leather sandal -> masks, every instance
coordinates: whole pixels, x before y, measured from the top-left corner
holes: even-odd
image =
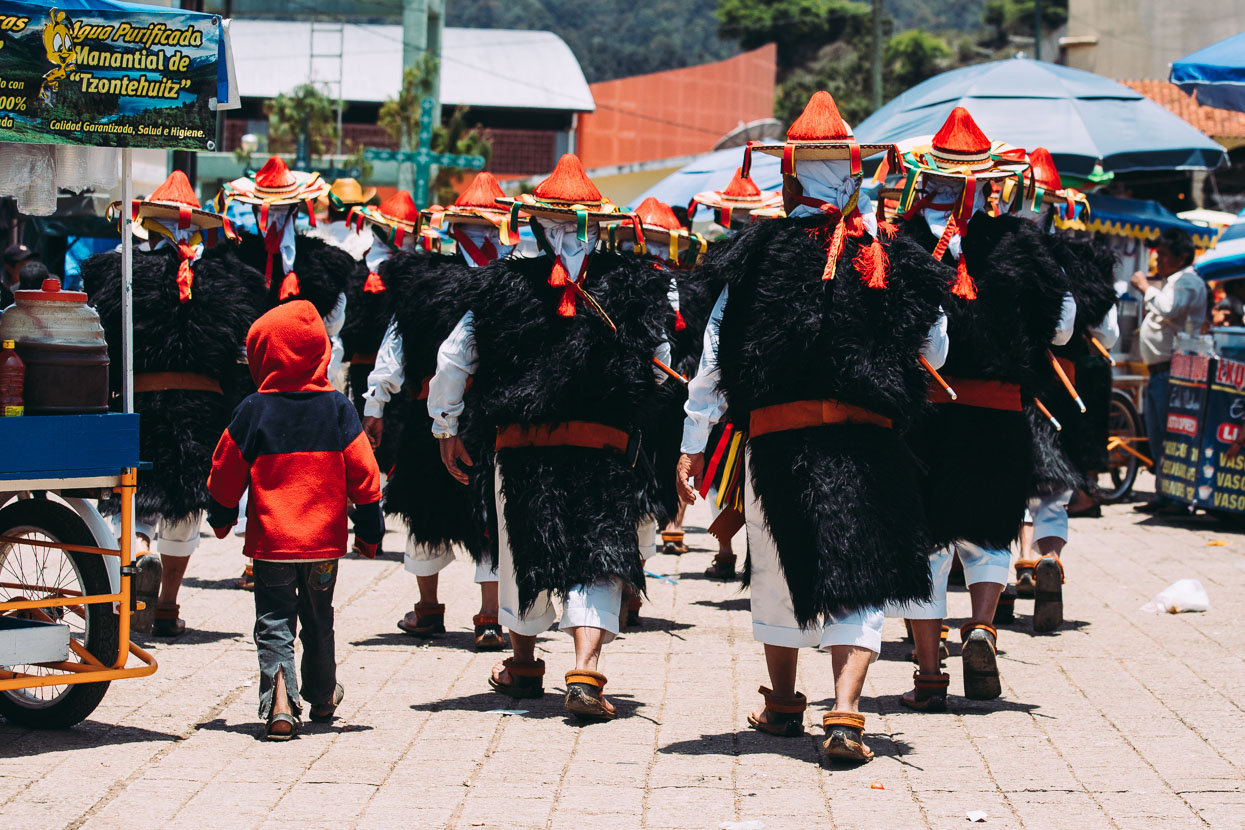
[[[867,763],[873,759],[874,753],[863,742],[863,733],[865,722],[865,716],[859,713],[836,711],[831,711],[823,715],[823,724],[827,737],[822,746],[823,755],[827,758],[857,763]]]
[[[918,711],[931,713],[946,711],[946,698],[950,680],[950,676],[946,673],[926,675],[916,671],[913,675],[914,688],[910,694],[906,694],[900,697],[900,703],[906,707]]]
[[[1039,560],[1021,558],[1015,564],[1017,596],[1029,598],[1034,596],[1035,586],[1035,569]]]
[[[334,717],[336,709],[340,704],[344,698],[344,686],[340,683],[336,683],[334,689],[331,702],[326,704],[314,705],[310,707],[309,714],[309,719],[318,723],[328,723],[332,721]]]
[[[1011,624],[1015,622],[1015,604],[1017,597],[1017,589],[1015,584],[1008,584],[1000,596],[996,608],[993,620],[993,625]]]
[[[496,614],[478,614],[473,617],[474,633],[474,643],[476,651],[497,651],[505,649],[507,645],[507,641]]]
[[[396,624],[399,629],[413,636],[423,638],[445,633],[444,619],[445,605],[441,603],[416,603],[412,611]]]
[[[151,632],[153,636],[164,638],[175,638],[185,633],[186,627],[185,621],[179,618],[180,606],[176,604],[170,605],[162,605],[158,604],[155,611],[155,618]]]
[[[946,661],[949,657],[948,637],[949,635],[949,625],[943,624],[940,631],[939,660],[941,662]],[[909,655],[909,660],[914,663],[918,662],[917,652],[914,646]],[[911,630],[911,625],[909,621],[905,619],[905,624],[909,633],[907,638],[909,642],[914,642]]]
[[[603,692],[607,680],[604,675],[596,672],[576,669],[567,672],[565,676],[566,688],[565,704],[566,711],[582,721],[589,722],[601,722],[615,719],[618,715],[615,707],[604,697]]]
[[[805,734],[803,716],[808,704],[806,696],[802,693],[798,692],[790,696],[778,694],[763,685],[758,690],[765,700],[764,719],[758,719],[751,714],[746,718],[751,727],[767,734],[779,737],[798,737]]]
[[[732,580],[736,578],[736,565],[737,557],[733,554],[724,554],[720,553],[715,555],[713,562],[709,568],[705,571],[706,576],[715,579],[727,581]]]
[[[661,537],[663,545],[662,553],[669,555],[681,555],[689,551],[688,546],[684,543],[685,535],[684,531],[661,531]]]
[[[255,583],[252,563],[248,562],[244,569],[243,573],[236,582],[236,587],[243,590],[250,591],[255,591]]]
[[[970,699],[983,700],[995,699],[1001,695],[1001,688],[997,663],[997,630],[989,623],[982,621],[968,621],[960,629],[962,646],[961,653],[963,668],[965,696]]]
[[[265,730],[265,739],[272,741],[287,741],[293,738],[298,734],[301,724],[296,716],[286,713],[279,713],[273,712],[268,719]],[[277,730],[277,724],[283,725],[283,729]]]
[[[545,673],[545,664],[543,660],[523,661],[510,657],[502,661],[501,667],[510,677],[510,682],[506,683],[501,681],[499,669],[495,666],[489,678],[489,685],[496,691],[513,698],[526,699],[534,699],[543,696],[543,677]]]
[[[1060,558],[1053,554],[1046,554],[1037,564],[1035,570],[1035,599],[1033,621],[1034,632],[1049,632],[1057,629],[1063,624],[1063,607],[1062,586],[1064,582],[1064,572]]]

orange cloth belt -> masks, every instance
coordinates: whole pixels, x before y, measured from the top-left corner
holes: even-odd
[[[956,391],[957,399],[953,401],[942,387],[933,383],[929,388],[928,401],[938,404],[954,404],[1009,411],[1022,411],[1021,398],[1019,385],[997,381],[946,377],[946,382]]]
[[[627,432],[595,422],[569,421],[561,424],[546,424],[530,426],[511,425],[499,428],[495,446],[497,450],[514,448],[567,446],[591,449],[604,449],[625,455],[630,440]]]
[[[134,392],[139,393],[176,390],[183,391],[203,391],[224,394],[219,382],[205,375],[186,372],[153,372],[134,375]]]
[[[867,424],[889,429],[893,426],[892,420],[862,407],[830,399],[798,401],[762,407],[752,411],[750,419],[749,436],[753,438],[769,433],[838,424]]]
[[[1075,386],[1076,380],[1076,367],[1074,361],[1061,357],[1055,357],[1056,362],[1062,367],[1070,382]]]

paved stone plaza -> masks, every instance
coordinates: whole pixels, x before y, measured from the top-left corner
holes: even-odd
[[[1067,562],[1066,625],[1057,635],[1032,635],[1027,600],[1018,603],[1019,622],[1000,633],[1004,697],[986,704],[962,699],[957,634],[952,634],[950,713],[921,716],[897,704],[913,672],[900,621],[887,621],[887,642],[866,686],[867,734],[878,759],[856,770],[819,765],[820,713],[833,702],[829,655],[805,652],[799,684],[811,701],[808,738],[777,739],[749,731],[744,721],[765,678],[761,648],[752,641],[746,593],[699,576],[710,560],[708,535],[689,533],[690,555],[651,559],[649,569],[678,581],[650,580],[643,627],[609,646],[601,666],[623,718],[581,729],[564,716],[559,691],[572,659],[569,638],[552,632],[539,642],[549,672],[542,701],[512,701],[489,692],[485,677],[498,656],[470,651],[470,624],[478,599],[468,565],[457,563],[443,575],[450,633],[423,646],[393,626],[414,600],[415,583],[391,553],[383,561],[344,561],[337,589],[338,660],[347,695],[333,726],[307,725],[298,741],[279,745],[258,740],[252,598],[232,585],[242,566],[239,540],[206,538],[190,569],[181,607],[192,632],[174,644],[152,644],[161,667],[154,677],[115,683],[93,718],[68,733],[33,733],[0,724],[0,813],[9,827],[330,828],[938,828],[966,826],[968,811],[981,811],[992,828],[1221,828],[1245,826],[1245,658],[1239,619],[1245,611],[1245,538],[1208,516],[1177,523],[1142,518],[1124,506],[1108,508],[1102,520],[1074,520]],[[1200,578],[1212,599],[1209,613],[1153,616],[1138,610],[1155,593],[1181,577]],[[963,589],[952,596],[954,614],[968,613]],[[400,551],[403,535],[392,525],[385,545]],[[706,515],[700,506],[689,515],[688,526],[704,527]]]

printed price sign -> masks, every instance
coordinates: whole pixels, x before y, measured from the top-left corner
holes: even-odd
[[[214,150],[221,38],[221,18],[201,14],[149,13],[140,9],[119,11],[63,9],[27,3],[0,1],[0,141],[33,143]]]
[[[1194,501],[1199,507],[1245,514],[1245,363],[1221,357],[1214,368],[1204,414],[1198,482]]]
[[[1207,356],[1182,354],[1173,355],[1169,386],[1169,397],[1164,440],[1157,472],[1159,493],[1187,502],[1195,501],[1199,484],[1200,439],[1207,396],[1210,360]]]

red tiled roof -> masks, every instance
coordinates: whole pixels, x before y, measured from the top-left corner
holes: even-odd
[[[1174,84],[1163,80],[1127,80],[1122,83],[1163,106],[1212,138],[1245,138],[1245,113],[1203,106]]]

